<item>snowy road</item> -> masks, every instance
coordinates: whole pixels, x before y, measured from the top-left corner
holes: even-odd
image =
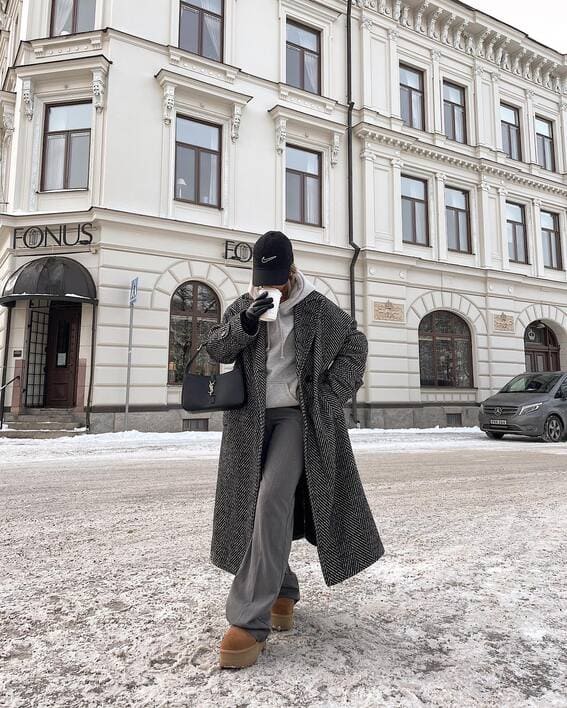
[[[0,440],[0,706],[64,708],[105,706],[190,707],[339,706],[507,706],[567,706],[567,444],[554,445],[522,440],[488,441],[476,428],[426,431],[353,430],[351,436],[363,481],[387,554],[367,570],[331,589],[324,585],[315,548],[303,540],[294,542],[289,562],[299,577],[302,598],[296,607],[296,626],[290,633],[272,634],[256,666],[240,671],[220,671],[216,665],[218,644],[226,627],[224,604],[232,576],[212,566],[208,559],[220,433],[117,434],[39,441]]]

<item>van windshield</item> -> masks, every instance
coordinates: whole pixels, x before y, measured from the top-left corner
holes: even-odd
[[[561,377],[561,374],[547,373],[535,373],[531,374],[523,374],[516,377],[507,383],[500,391],[500,393],[527,393],[531,392],[538,393],[546,393],[550,391]]]

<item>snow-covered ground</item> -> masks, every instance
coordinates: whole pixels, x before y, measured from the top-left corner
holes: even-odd
[[[350,430],[364,486],[387,552],[375,565],[331,589],[324,585],[315,548],[302,539],[293,543],[290,564],[299,577],[302,598],[296,607],[296,625],[290,633],[273,633],[256,665],[238,672],[217,668],[218,644],[225,630],[224,604],[232,576],[209,564],[210,537],[220,433],[147,434],[135,432],[33,441],[0,439],[0,705],[22,708],[126,707],[277,706],[448,706],[462,708],[470,706],[567,706],[567,543],[567,444],[547,444],[521,439],[488,440],[478,429],[441,429],[427,430]]]
[[[116,460],[124,458],[130,461],[148,459],[181,459],[196,458],[203,459],[218,458],[222,432],[145,433],[131,430],[126,432],[38,440],[30,439],[0,439],[0,470],[5,463],[10,465],[27,464],[32,459],[36,462],[61,459],[86,457],[90,458]],[[413,429],[393,430],[372,428],[371,429],[349,429],[353,450],[363,452],[393,452],[408,451],[435,452],[439,450],[459,449],[524,450],[543,443],[526,438],[510,436],[498,441],[489,441],[479,428],[436,428],[426,429]],[[567,446],[548,445],[548,452],[567,454]]]

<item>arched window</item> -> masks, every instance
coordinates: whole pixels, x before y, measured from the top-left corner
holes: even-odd
[[[556,371],[560,370],[560,348],[555,334],[552,329],[540,321],[534,321],[526,328],[524,336],[526,371],[535,372]]]
[[[220,303],[215,293],[210,287],[203,283],[195,281],[189,281],[179,286],[172,296],[170,314],[169,358],[168,363],[168,383],[176,385],[182,384],[185,366],[201,344],[206,340],[209,331],[212,326],[220,321]],[[191,373],[209,375],[219,371],[219,365],[211,359],[203,347],[192,364],[190,369]]]
[[[471,333],[467,324],[461,317],[447,311],[434,311],[423,318],[419,327],[419,346],[420,376],[421,386],[442,387],[469,388],[473,386]]]

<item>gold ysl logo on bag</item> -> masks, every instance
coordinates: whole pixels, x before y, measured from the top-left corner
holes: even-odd
[[[214,395],[215,380],[211,379],[210,381],[209,379],[208,391],[210,396]]]

